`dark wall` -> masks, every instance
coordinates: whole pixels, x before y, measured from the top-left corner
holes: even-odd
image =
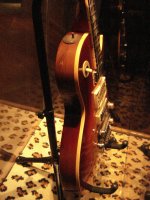
[[[36,48],[34,35],[34,31],[32,21],[32,0],[23,0],[20,8],[17,9],[12,6],[6,7],[4,11],[0,6],[0,100],[14,104],[22,107],[29,108],[34,108],[38,109],[43,107],[43,100],[41,86]],[[45,33],[45,37],[48,60],[49,61],[50,73],[52,68],[55,61],[56,54],[59,42],[64,35],[70,28],[73,15],[74,2],[69,0],[63,0],[55,1],[43,0],[42,8],[43,24]]]

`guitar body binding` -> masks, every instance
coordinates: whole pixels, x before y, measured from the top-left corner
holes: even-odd
[[[94,156],[97,149],[94,143],[95,143],[97,139],[96,128],[94,100],[92,93],[95,86],[92,73],[89,73],[88,76],[84,76],[83,71],[84,70],[80,70],[86,61],[92,70],[94,70],[92,56],[92,50],[91,45],[90,38],[88,33],[79,34],[75,33],[77,35],[78,40],[70,45],[62,40],[58,49],[56,61],[56,67],[55,69],[58,86],[64,100],[65,108],[65,114],[61,145],[60,152],[60,171],[62,179],[62,183],[65,190],[76,191],[80,191],[81,187],[81,180],[86,181],[90,173],[95,159]],[[72,37],[72,33],[68,33],[65,37],[66,38]]]

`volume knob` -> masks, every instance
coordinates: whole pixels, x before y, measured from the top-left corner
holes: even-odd
[[[114,103],[110,102],[108,102],[107,105],[108,109],[112,110],[113,108],[114,110]]]

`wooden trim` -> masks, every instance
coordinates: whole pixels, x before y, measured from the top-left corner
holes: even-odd
[[[150,135],[143,132],[139,132],[132,130],[122,128],[114,126],[112,126],[111,129],[112,131],[121,133],[131,136],[138,137],[146,139],[150,139]]]
[[[83,44],[88,35],[88,33],[85,33],[81,38],[78,45],[76,52],[74,66],[74,78],[76,85],[76,90],[80,100],[82,111],[81,116],[80,129],[79,133],[77,149],[76,160],[76,182],[80,184],[80,176],[79,171],[80,173],[80,162],[81,148],[83,133],[84,128],[85,114],[85,108],[82,96],[80,89],[79,82],[79,76],[78,78],[79,71],[78,73],[79,69],[79,56],[80,56]],[[79,184],[79,189],[80,187],[80,185]]]
[[[41,111],[42,107],[41,109],[39,108],[40,109],[33,107],[29,106],[17,103],[5,100],[0,100],[0,103],[10,106],[24,110],[30,111],[33,112],[37,112]]]
[[[21,9],[21,3],[12,3],[4,2],[6,3],[0,2],[0,13],[8,12],[12,12],[13,13],[17,11],[20,11]]]

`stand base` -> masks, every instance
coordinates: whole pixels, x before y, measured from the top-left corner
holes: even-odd
[[[111,187],[110,188],[98,187],[88,184],[90,183],[83,182],[81,183],[83,187],[91,192],[97,193],[100,194],[111,194],[115,192],[118,188],[118,186],[117,182],[113,183]]]
[[[144,154],[150,158],[150,144],[145,145],[147,144],[144,145],[144,144],[140,147],[139,148]]]
[[[105,144],[105,148],[118,149],[123,149],[127,147],[128,145],[128,141],[124,140],[122,143],[118,143],[116,139],[113,137]]]
[[[150,191],[146,191],[145,193],[144,200],[150,200]]]
[[[99,141],[97,144],[98,147],[101,148],[107,148],[114,149],[118,149],[118,150],[126,148],[128,145],[128,141],[124,140],[122,143],[118,143],[116,139],[114,137],[110,138],[107,142],[108,143],[105,143],[100,140]]]
[[[44,163],[53,164],[53,158],[51,156],[47,157],[35,158],[26,157],[21,156],[17,157],[16,162],[19,164],[23,164],[24,165],[30,162],[31,162],[34,163],[32,162],[37,163]]]

